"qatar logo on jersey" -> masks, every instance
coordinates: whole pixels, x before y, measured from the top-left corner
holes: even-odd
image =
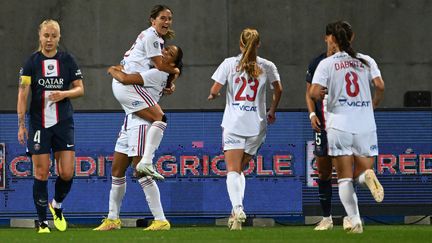
[[[42,73],[44,77],[58,77],[59,75],[59,65],[58,60],[54,59],[46,59],[48,60],[44,60],[42,64]]]

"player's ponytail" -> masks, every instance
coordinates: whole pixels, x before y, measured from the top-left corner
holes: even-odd
[[[258,30],[247,28],[242,31],[240,38],[240,47],[242,51],[242,57],[239,64],[239,69],[242,71],[246,71],[250,77],[256,78],[263,72],[259,67],[256,62],[257,56],[257,48],[260,42]]]
[[[354,50],[351,45],[351,41],[353,37],[353,33],[351,25],[348,22],[344,21],[337,21],[334,25],[334,32],[333,34],[339,47],[342,51],[344,51],[350,55],[351,57],[356,59],[363,63],[365,65],[369,67],[369,65],[367,61],[362,58],[357,57],[357,53]]]
[[[55,20],[49,19],[44,20],[39,26],[38,33],[40,36],[40,33],[43,27],[48,25],[52,25],[54,27],[58,29],[58,30],[60,34],[60,27],[59,23]],[[39,46],[37,51],[41,51],[42,49],[41,43],[39,41]]]

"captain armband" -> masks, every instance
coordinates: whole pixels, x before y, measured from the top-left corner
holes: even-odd
[[[31,76],[20,76],[20,85],[30,85],[31,83]]]

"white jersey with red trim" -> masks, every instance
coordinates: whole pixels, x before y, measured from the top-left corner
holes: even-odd
[[[123,59],[121,63],[124,67],[125,72],[129,74],[134,73],[139,73],[148,70],[154,66],[151,60],[152,57],[158,56],[162,56],[162,51],[164,43],[164,40],[159,36],[157,32],[153,27],[149,27],[149,28],[141,32],[138,36],[135,42],[129,50],[125,54]]]
[[[369,56],[365,55],[359,53],[357,56],[367,61],[369,67],[361,63],[361,61],[351,57],[345,52],[339,52],[321,61],[318,66],[313,77],[312,84],[318,84],[328,89],[328,98],[326,101],[327,110],[326,117],[326,127],[357,134],[376,130],[371,92],[370,86],[373,79],[382,75],[374,59]]]
[[[244,71],[238,69],[239,63],[241,59],[241,55],[238,56],[225,59],[216,70],[212,77],[213,80],[223,85],[227,84],[226,93],[226,105],[221,126],[231,133],[243,136],[256,136],[267,126],[266,111],[266,84],[280,81],[280,77],[276,67],[271,61],[257,57],[257,63],[263,72],[256,78],[252,78]]]

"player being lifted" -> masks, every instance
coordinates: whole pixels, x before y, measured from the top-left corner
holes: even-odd
[[[167,79],[175,79],[168,72],[181,73],[183,51],[179,47],[171,46],[161,49],[164,43],[164,38],[170,37],[173,33],[170,28],[172,21],[172,12],[167,6],[157,5],[152,9],[150,19],[151,27],[141,33],[133,46],[125,55],[123,62],[124,66],[111,66],[108,71],[114,78],[112,83],[113,93],[125,111],[126,117],[116,144],[112,169],[112,184],[110,193],[108,218],[103,220],[102,224],[93,230],[103,231],[121,228],[121,222],[119,216],[121,204],[126,190],[126,178],[125,173],[130,163],[129,159],[131,157],[134,169],[141,158],[146,158],[145,163],[141,163],[143,170],[136,174],[139,178],[139,182],[145,194],[150,209],[155,219],[146,230],[166,230],[171,228],[165,217],[160,199],[159,189],[153,178],[164,179],[160,174],[154,171],[152,161],[154,154],[162,139],[163,133],[166,127],[166,117],[157,102],[163,93],[171,94],[175,87],[173,82],[166,89]],[[151,69],[152,65],[156,67]]]
[[[212,100],[218,97],[221,89],[226,84],[226,104],[222,122],[223,134],[223,147],[227,171],[227,188],[232,207],[232,213],[227,226],[232,230],[241,230],[242,224],[246,218],[243,206],[243,200],[246,180],[242,171],[245,166],[257,152],[259,148],[263,143],[266,137],[267,123],[274,123],[276,119],[275,112],[281,97],[282,89],[279,74],[275,65],[270,61],[257,56],[257,51],[260,44],[260,40],[258,30],[247,28],[242,31],[240,38],[240,48],[241,54],[237,56],[226,58],[219,66],[211,78],[215,81],[211,89],[207,100]],[[269,110],[266,116],[266,85],[270,83],[273,88],[273,93],[272,102]]]

